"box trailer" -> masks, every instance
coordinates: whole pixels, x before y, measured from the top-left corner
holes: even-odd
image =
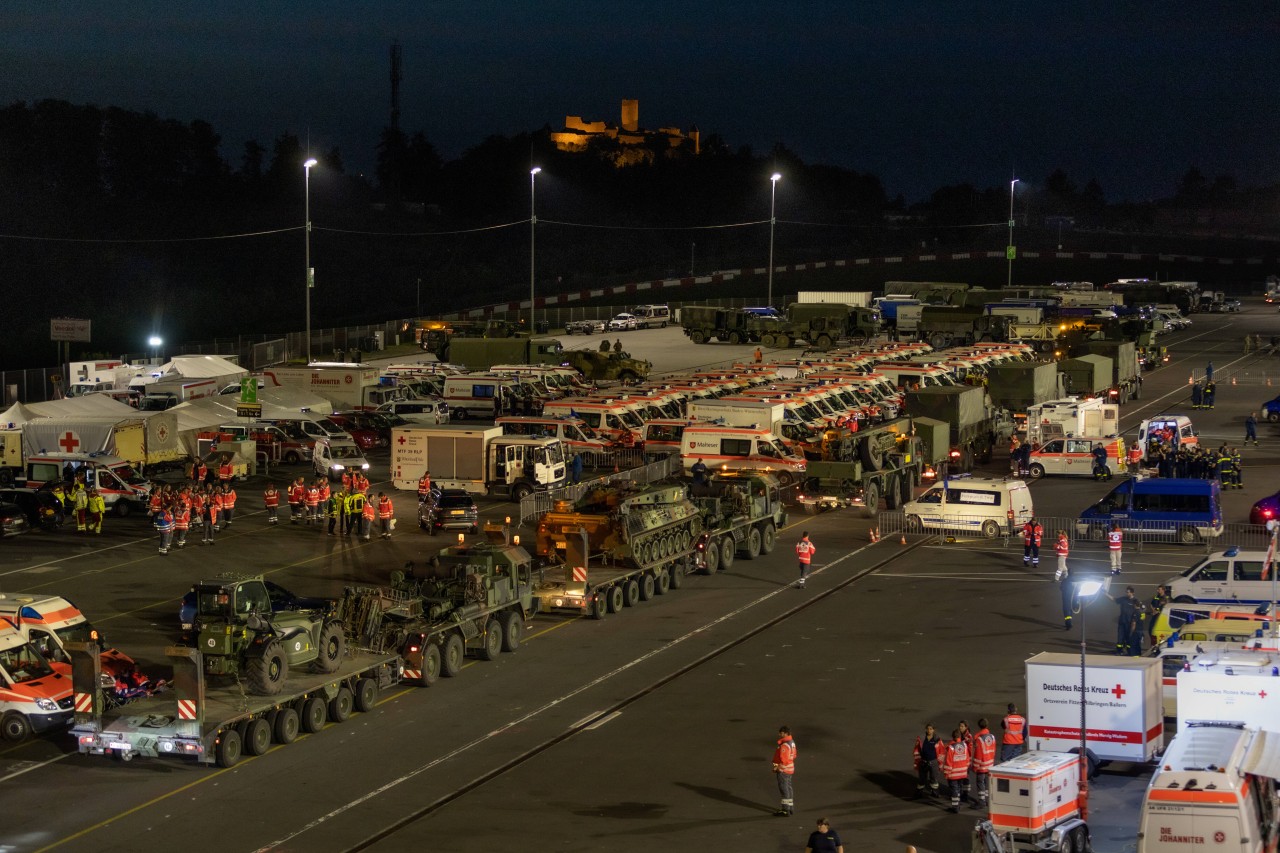
[[[542,491],[562,485],[567,477],[564,444],[560,439],[505,435],[502,426],[472,427],[461,425],[395,427],[392,432],[390,469],[393,484],[397,489],[414,491],[423,472],[430,470],[434,486],[520,500],[536,491]]]
[[[1079,798],[1079,757],[1073,754],[1033,751],[996,765],[988,776],[990,817],[975,824],[971,850],[975,853],[1017,853],[1021,851],[1049,851],[1053,853],[1086,853],[1092,848],[1088,828],[1080,815]]]
[[[1154,658],[1117,658],[1109,656],[1086,655],[1085,678],[1087,748],[1100,760],[1143,762],[1150,760],[1163,749],[1164,739],[1161,686],[1161,661]],[[1081,660],[1079,654],[1041,653],[1026,660],[1028,743],[1032,750],[1066,752],[1079,747],[1081,740]]]
[[[1274,728],[1280,719],[1280,668],[1273,666],[1243,666],[1209,670],[1194,666],[1176,675],[1178,729],[1179,733],[1195,722],[1237,723],[1254,728]]]

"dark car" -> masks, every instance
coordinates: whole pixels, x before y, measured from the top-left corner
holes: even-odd
[[[1256,502],[1251,508],[1249,520],[1251,524],[1264,525],[1271,520],[1280,520],[1280,492],[1277,493]]]
[[[273,612],[311,610],[319,610],[331,613],[336,610],[337,602],[333,599],[299,596],[271,580],[263,580],[271,603]],[[195,631],[194,620],[196,613],[196,593],[194,588],[184,595],[180,603],[179,619],[181,631],[184,639],[189,638]]]
[[[51,530],[57,528],[63,513],[63,508],[50,491],[20,488],[0,489],[0,502],[14,504],[20,507],[24,513],[30,527]]]
[[[478,508],[470,494],[462,489],[432,489],[428,494],[427,499],[419,504],[419,523],[421,528],[432,534],[444,529],[460,529],[474,533],[478,532]]]
[[[26,514],[21,507],[13,503],[0,503],[0,536],[5,537],[13,536],[27,532],[30,528]]]

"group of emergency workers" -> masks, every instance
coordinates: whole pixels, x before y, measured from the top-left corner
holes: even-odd
[[[159,553],[166,556],[173,547],[181,548],[185,546],[188,533],[193,527],[202,530],[201,544],[215,544],[215,533],[233,524],[237,493],[229,479],[225,482],[210,483],[201,481],[179,484],[155,485],[149,498],[148,512],[159,539]]]
[[[46,488],[57,502],[58,511],[56,522],[59,526],[64,523],[64,519],[69,516],[75,519],[77,532],[101,534],[103,522],[106,512],[105,499],[95,487],[86,487],[86,475],[82,472],[73,475],[73,479],[53,484]]]
[[[1153,439],[1148,450],[1146,466],[1155,469],[1159,477],[1170,478],[1217,479],[1223,488],[1243,488],[1243,465],[1240,449],[1223,444],[1216,450],[1200,445],[1181,445],[1176,450],[1159,439]],[[1139,463],[1131,458],[1131,468],[1135,473]]]
[[[327,536],[354,536],[369,540],[376,521],[379,525],[380,538],[390,539],[394,510],[392,500],[384,491],[370,497],[370,481],[358,470],[343,473],[341,484],[336,491],[332,489],[328,480],[322,477],[308,483],[305,477],[299,477],[286,486],[282,493],[273,482],[268,483],[262,495],[269,525],[279,524],[279,510],[282,498],[288,507],[290,523],[325,528],[327,519]]]
[[[962,800],[969,800],[972,809],[986,808],[988,792],[988,777],[996,761],[996,736],[989,730],[987,719],[978,719],[978,731],[971,731],[963,719],[952,732],[950,740],[944,742],[937,734],[933,724],[926,724],[924,734],[916,738],[913,753],[913,762],[917,776],[916,797],[940,797],[940,782],[946,779],[950,800],[950,811],[958,813]],[[1014,743],[1021,752],[1026,720],[1016,715],[1014,706],[1010,705],[1010,715],[1003,720],[1005,751]],[[971,788],[970,773],[973,777]]]

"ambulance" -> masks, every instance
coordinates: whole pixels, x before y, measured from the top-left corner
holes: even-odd
[[[1178,733],[1159,762],[1143,799],[1136,853],[1263,853],[1276,850],[1280,826],[1280,801],[1274,780],[1280,779],[1280,734],[1243,727],[1241,725],[1193,724]]]
[[[81,611],[67,599],[59,596],[37,593],[0,593],[0,616],[19,631],[25,639],[33,643],[45,657],[54,662],[70,664],[70,658],[64,647],[70,642],[93,642],[106,646],[106,640]],[[135,664],[131,658],[114,648],[105,648],[101,655],[103,671],[113,676],[122,674],[133,669]]]
[[[603,455],[610,446],[608,442],[601,438],[580,418],[536,416],[502,416],[495,421],[496,425],[503,428],[503,435],[520,435],[547,438],[559,438],[565,445],[569,454],[581,453],[586,455],[586,459],[591,460]]]
[[[1094,458],[1094,449],[1100,445],[1106,449],[1108,465],[1112,472],[1124,471],[1125,461],[1125,441],[1117,436],[1106,437],[1053,438],[1031,453],[1028,469],[1032,477],[1039,478],[1048,475],[1093,476]]]
[[[1143,421],[1139,426],[1137,441],[1145,460],[1153,443],[1167,444],[1166,435],[1172,435],[1172,448],[1176,449],[1182,446],[1192,447],[1198,445],[1198,438],[1191,421],[1187,416],[1172,414],[1163,414]]]
[[[63,470],[70,463],[77,475],[84,472],[86,488],[97,488],[104,500],[107,509],[122,517],[133,511],[145,511],[149,503],[150,483],[140,475],[131,463],[117,457],[102,454],[53,452],[27,457],[26,487],[34,489],[63,480]]]
[[[598,437],[610,442],[621,443],[625,441],[638,440],[643,429],[643,422],[633,410],[633,405],[614,399],[589,399],[578,397],[548,402],[541,413],[549,417],[563,417],[580,419],[590,427]],[[627,434],[631,435],[631,439],[624,439]]]
[[[50,661],[7,620],[0,619],[0,734],[8,741],[22,741],[31,734],[63,729],[70,723],[73,715],[71,665]]]
[[[701,424],[684,428],[681,438],[681,457],[685,472],[690,473],[694,465],[700,460],[710,469],[755,471],[762,470],[773,473],[784,487],[802,478],[808,466],[803,456],[795,455],[766,427],[738,427]]]
[[[1027,439],[1034,446],[1043,445],[1056,438],[1084,436],[1107,437],[1119,435],[1119,404],[1105,403],[1098,399],[1086,400],[1075,397],[1069,397],[1029,406],[1027,414]]]

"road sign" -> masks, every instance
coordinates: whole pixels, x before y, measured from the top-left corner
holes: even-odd
[[[1006,256],[1007,260],[1014,260],[1016,257],[1016,246],[1007,246],[1006,251]]]
[[[262,417],[262,403],[238,403],[236,409],[236,417],[253,418],[257,419]]]

